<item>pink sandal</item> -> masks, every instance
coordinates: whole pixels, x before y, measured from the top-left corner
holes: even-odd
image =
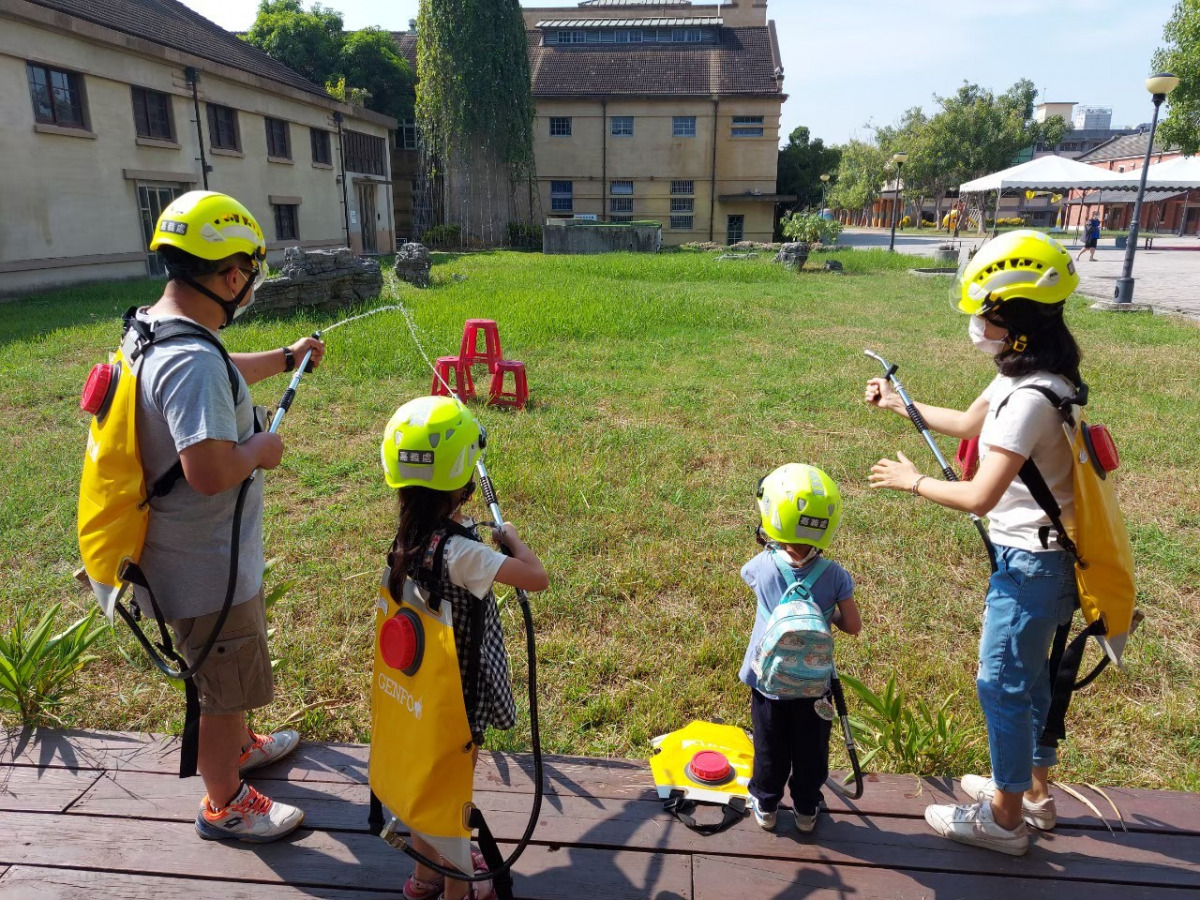
[[[444,878],[440,877],[432,881],[425,881],[417,878],[414,872],[406,881],[403,887],[403,897],[407,900],[433,900],[441,897],[444,887]]]
[[[496,894],[492,881],[490,879],[481,881],[469,883],[466,900],[495,900]],[[489,871],[485,860],[480,850],[472,849],[471,853],[475,876],[484,874]],[[437,900],[444,900],[445,896],[444,891]]]

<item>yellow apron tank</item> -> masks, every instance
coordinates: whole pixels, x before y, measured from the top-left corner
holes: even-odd
[[[88,387],[96,395],[96,412],[91,421],[80,486],[77,529],[83,564],[99,604],[111,622],[115,605],[126,586],[122,573],[127,562],[139,563],[148,525],[147,490],[138,450],[136,426],[137,380],[122,351],[118,349],[108,365],[96,367]],[[101,386],[92,382],[99,374],[107,379]]]
[[[724,804],[734,797],[749,798],[748,788],[753,768],[753,745],[747,733],[740,727],[693,721],[682,729],[653,739],[651,743],[656,753],[649,759],[659,798],[667,800],[674,791],[683,791],[686,799]]]
[[[417,836],[428,842],[452,865],[465,873],[473,872],[468,821],[473,805],[473,742],[466,713],[449,603],[443,601],[437,614],[426,605],[418,592],[410,589],[399,603],[388,592],[390,569],[385,569],[377,605],[376,634],[372,690],[372,719],[369,784],[378,799]]]

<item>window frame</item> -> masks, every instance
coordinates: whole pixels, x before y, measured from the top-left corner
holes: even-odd
[[[549,116],[549,137],[571,137],[573,130],[572,116]]]
[[[573,212],[573,181],[553,180],[550,183],[551,212]]]
[[[631,180],[612,180],[609,185],[609,192],[610,196],[633,196],[635,192],[634,187],[634,182]]]
[[[731,245],[739,242],[745,239],[745,214],[731,214],[727,215],[726,238],[727,245]],[[733,232],[734,220],[737,220],[737,232],[735,237]]]
[[[609,214],[623,214],[632,215],[634,198],[631,196],[610,196],[609,201]]]
[[[697,136],[697,116],[693,115],[689,116],[672,116],[672,136],[676,138],[693,138]],[[682,132],[680,125],[684,126]]]
[[[209,128],[209,141],[210,149],[238,152],[242,151],[240,136],[240,125],[238,112],[236,108],[208,102],[206,106],[206,116]],[[232,134],[232,144],[218,143],[218,138],[223,140],[224,124],[218,120],[224,112],[229,114],[228,126]]]
[[[673,179],[671,182],[671,196],[689,196],[694,197],[695,191],[695,183],[694,179]]]
[[[670,212],[673,214],[694,214],[695,210],[694,208],[695,202],[693,197],[673,197],[670,201]]]
[[[310,147],[313,165],[325,165],[332,166],[332,134],[327,130],[310,126]],[[318,147],[323,146],[324,158],[319,158]]]
[[[268,158],[292,160],[290,136],[290,123],[286,120],[264,116],[264,124],[265,128]],[[276,152],[280,149],[278,145],[278,140],[282,140],[282,152]],[[275,126],[281,126],[276,134]]]
[[[731,137],[737,138],[756,137],[763,137],[765,133],[765,115],[733,115],[731,122]]]
[[[617,137],[633,137],[635,132],[634,116],[610,116],[610,136]]]
[[[55,67],[45,63],[37,63],[26,60],[27,82],[34,119],[37,124],[66,128],[72,128],[84,131],[90,130],[83,77],[81,73]],[[71,113],[77,117],[77,122],[59,118],[60,108],[57,96],[60,91],[65,92],[67,103]],[[48,117],[40,112],[34,89],[40,86],[45,89],[47,97],[47,105],[50,111]],[[35,70],[43,73],[46,80],[39,86],[34,77]],[[56,86],[54,76],[61,76],[66,84]]]
[[[136,137],[145,139],[172,142],[177,142],[173,116],[173,106],[170,95],[164,92],[131,84],[131,98]],[[161,111],[165,126],[165,133],[155,133],[149,106],[151,98],[163,102]],[[142,131],[142,122],[138,113],[145,115],[146,130]],[[139,91],[143,102],[139,105]]]
[[[418,150],[419,133],[415,117],[409,117],[400,120],[395,131],[395,141],[396,149],[403,150]]]
[[[298,204],[280,204],[272,203],[272,208],[276,241],[284,241],[299,240]],[[290,226],[291,234],[282,234],[281,224],[286,224]],[[285,210],[283,218],[291,220],[287,222],[281,221],[281,214]]]
[[[669,229],[675,231],[690,231],[694,230],[694,214],[682,214],[678,215],[673,215],[669,216]]]

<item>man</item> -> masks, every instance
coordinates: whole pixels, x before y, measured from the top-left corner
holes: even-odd
[[[1096,251],[1101,231],[1101,224],[1097,215],[1094,213],[1087,223],[1085,230],[1085,241],[1084,246],[1079,252],[1076,257],[1077,262],[1084,253],[1090,251],[1090,261],[1094,261]]]
[[[278,435],[257,431],[248,385],[290,370],[311,348],[313,365],[320,364],[325,344],[307,337],[287,347],[260,353],[226,354],[216,335],[252,303],[254,287],[266,277],[265,240],[257,221],[241,203],[223,194],[195,191],[180,196],[162,212],[150,248],[161,254],[170,277],[157,303],[137,311],[137,319],[153,328],[166,321],[180,320],[195,332],[148,345],[139,377],[137,435],[147,484],[154,484],[179,463],[183,474],[165,494],[152,499],[141,569],[189,667],[209,640],[231,585],[231,554],[237,553],[237,575],[228,616],[195,680],[200,706],[198,764],[207,792],[195,822],[201,838],[267,842],[288,835],[303,822],[302,810],[268,799],[240,779],[246,771],[276,761],[294,750],[300,738],[294,730],[259,736],[247,727],[246,711],[267,705],[274,698],[262,584],[264,565],[262,536],[263,476],[255,477],[246,490],[239,529],[233,529],[239,489],[255,470],[276,468],[284,448]],[[144,611],[150,610],[147,590],[137,587],[135,597]]]

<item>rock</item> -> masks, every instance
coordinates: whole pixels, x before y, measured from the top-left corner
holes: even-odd
[[[811,249],[810,244],[803,242],[783,243],[773,261],[797,269],[802,268],[806,262]]]
[[[399,247],[395,257],[395,270],[397,277],[406,282],[421,287],[428,287],[431,282],[431,270],[432,262],[429,250],[420,243],[410,242]]]
[[[314,308],[327,311],[339,310],[379,297],[383,283],[379,262],[374,258],[356,257],[349,248],[306,251],[299,247],[286,248],[282,267],[255,292],[255,303],[252,309],[257,312],[285,311],[300,308]]]

